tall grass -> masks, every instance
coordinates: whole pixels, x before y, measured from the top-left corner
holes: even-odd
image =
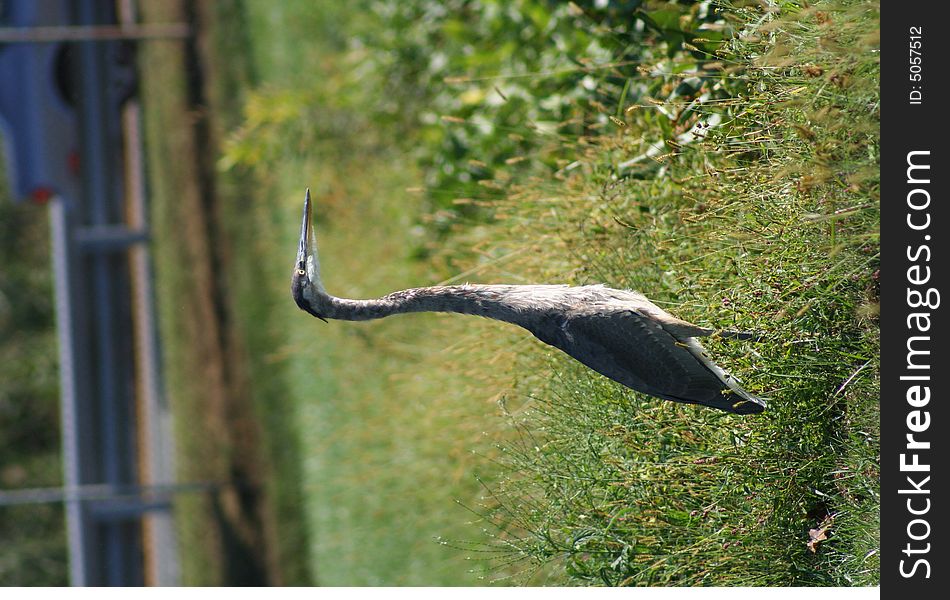
[[[518,269],[552,281],[596,282],[642,290],[681,318],[708,325],[762,332],[760,343],[712,342],[710,351],[754,392],[769,398],[769,410],[760,417],[737,417],[645,399],[558,356],[551,356],[551,378],[525,378],[512,422],[521,435],[502,449],[511,475],[491,487],[479,512],[508,534],[483,548],[499,564],[522,563],[527,582],[536,568],[550,578],[552,560],[568,581],[607,585],[866,585],[878,582],[879,464],[878,427],[878,182],[877,7],[873,2],[840,2],[774,12],[728,9],[725,15],[743,24],[740,34],[713,55],[721,64],[688,99],[676,95],[640,99],[615,130],[589,141],[568,175],[557,181],[526,183],[503,206],[510,238],[531,240]],[[677,59],[641,67],[644,72],[677,73]],[[674,92],[693,72],[663,76],[666,92]],[[695,140],[677,144],[670,136],[697,130],[697,123],[710,123]],[[658,143],[663,152],[630,163]],[[702,94],[718,85],[729,88],[729,95]]]

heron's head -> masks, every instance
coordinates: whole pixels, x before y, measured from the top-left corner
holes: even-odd
[[[320,277],[320,268],[316,245],[316,239],[313,226],[310,191],[308,187],[305,197],[302,222],[298,250],[292,277],[292,295],[299,308],[325,321],[324,315],[320,314],[319,308],[321,299],[327,296]]]

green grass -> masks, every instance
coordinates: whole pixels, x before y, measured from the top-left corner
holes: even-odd
[[[676,36],[663,37],[634,76],[598,79],[580,126],[563,130],[510,119],[501,131],[544,159],[520,172],[509,159],[479,184],[486,192],[451,201],[451,190],[427,189],[426,182],[446,182],[417,164],[445,166],[443,136],[405,133],[411,114],[395,127],[374,120],[379,89],[366,53],[346,51],[346,32],[366,26],[358,10],[331,3],[248,1],[217,14],[221,33],[229,19],[243,14],[250,76],[247,83],[218,83],[211,107],[244,112],[222,119],[218,181],[225,199],[218,214],[230,251],[227,272],[235,335],[245,349],[246,381],[262,431],[277,569],[287,571],[282,580],[336,585],[393,584],[557,583],[595,585],[872,585],[878,583],[878,184],[877,2],[844,0],[803,8],[787,2],[777,14],[764,14],[758,5],[722,8],[733,33],[686,52]],[[762,332],[761,343],[710,341],[710,353],[752,391],[771,399],[768,413],[744,418],[650,399],[597,376],[514,327],[460,316],[412,315],[369,324],[321,323],[296,310],[287,290],[304,186],[314,190],[325,283],[338,296],[365,297],[450,279],[511,283],[598,283],[638,289],[681,318],[704,325]],[[684,95],[681,85],[702,58],[708,97]],[[702,141],[668,143],[699,121],[712,123]],[[464,122],[442,121],[447,132],[479,119],[479,107],[465,104]],[[219,62],[242,49],[225,38],[213,55]],[[465,96],[488,98],[496,81],[487,78],[480,89]],[[475,142],[455,160],[480,160]],[[621,167],[659,142],[655,156]],[[827,536],[809,549],[810,529]]]

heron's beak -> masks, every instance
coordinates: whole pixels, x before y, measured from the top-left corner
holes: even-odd
[[[310,192],[308,187],[306,192],[298,250],[291,287],[294,299],[299,307],[316,317],[326,322],[326,319],[315,311],[305,296],[304,285],[322,291],[322,286],[319,275],[319,264],[312,221]]]
[[[297,258],[297,262],[298,268],[306,269],[308,257],[312,251],[313,237],[312,233],[311,200],[310,191],[307,187],[305,198],[298,251]]]

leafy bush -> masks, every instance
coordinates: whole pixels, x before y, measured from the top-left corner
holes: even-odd
[[[61,485],[61,478],[56,337],[46,215],[34,205],[14,205],[5,188],[4,181],[0,181],[0,293],[0,489],[8,490]],[[0,506],[0,536],[4,541],[0,554],[0,583],[7,585],[67,585],[67,555],[63,506],[35,504],[18,506]]]
[[[511,183],[539,173],[546,175],[568,166],[587,137],[622,124],[626,105],[647,97],[675,98],[701,93],[704,65],[731,31],[712,1],[668,3],[656,9],[641,1],[567,3],[539,0],[412,0],[386,0],[367,4],[360,18],[347,22],[354,34],[341,67],[327,67],[318,86],[295,90],[267,88],[252,93],[246,104],[246,123],[231,136],[221,167],[255,167],[287,152],[298,154],[328,138],[345,147],[358,137],[361,149],[398,140],[424,170],[424,191],[431,202],[432,226],[443,233],[462,218],[491,216],[477,207],[505,196]],[[677,62],[669,73],[644,71],[643,66],[663,57],[686,54],[693,62]],[[672,133],[677,123],[666,124],[671,114],[658,121],[665,132]]]

